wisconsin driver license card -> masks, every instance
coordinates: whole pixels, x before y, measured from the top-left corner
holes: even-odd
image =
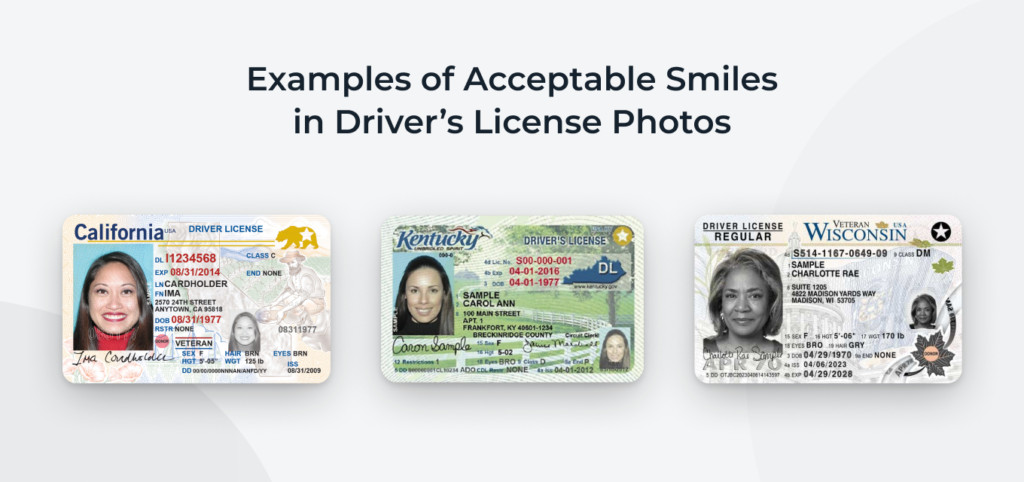
[[[950,215],[715,215],[702,217],[695,226],[695,374],[704,383],[952,383],[962,372],[963,319],[961,314],[962,262],[962,232],[959,220]]]
[[[381,278],[381,371],[392,382],[627,382],[637,380],[643,369],[643,230],[637,219],[621,216],[411,216],[389,218],[382,227]]]
[[[330,373],[330,302],[331,268],[330,225],[322,216],[164,215],[78,215],[67,218],[63,228],[63,374],[72,383],[322,383]]]

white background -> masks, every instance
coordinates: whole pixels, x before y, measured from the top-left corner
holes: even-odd
[[[0,316],[5,324],[2,452],[5,477],[21,478],[43,473],[80,480],[153,479],[296,480],[415,477],[419,480],[612,480],[699,477],[727,480],[849,480],[946,479],[1016,472],[1021,429],[1018,259],[1022,115],[1020,1],[896,1],[855,2],[519,2],[490,6],[483,2],[178,2],[162,6],[133,2],[7,2],[0,10],[0,148],[6,276],[0,278]],[[965,372],[958,384],[938,386],[706,386],[694,379],[692,363],[692,228],[702,213],[947,213],[959,216],[966,233]],[[59,372],[61,222],[73,213],[316,213],[331,220],[333,241],[333,373],[325,384],[308,386],[71,386]],[[390,214],[629,214],[642,220],[646,230],[646,371],[637,383],[621,385],[396,385],[386,382],[379,370],[379,226]],[[755,72],[778,72],[776,92],[678,93],[564,93],[551,100],[542,93],[402,92],[341,94],[246,91],[248,66],[280,71],[388,70],[421,74],[455,64],[462,74],[475,65],[489,71],[599,70],[630,65],[656,74],[663,88],[666,67],[719,71],[724,63]],[[328,113],[338,109],[429,115],[444,107],[470,117],[473,109],[526,113],[595,113],[607,122],[615,108],[732,116],[728,135],[530,135],[293,135],[293,108]]]

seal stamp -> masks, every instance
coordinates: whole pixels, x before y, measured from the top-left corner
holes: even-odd
[[[911,354],[922,368],[927,370],[928,375],[932,375],[945,376],[944,368],[951,366],[951,361],[955,356],[955,354],[945,349],[945,342],[940,332],[936,332],[926,339],[924,336],[918,336],[915,344],[916,350]]]

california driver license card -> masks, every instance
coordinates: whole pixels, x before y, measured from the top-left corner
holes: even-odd
[[[963,363],[962,274],[962,231],[959,219],[948,215],[713,215],[700,218],[695,227],[695,373],[705,383],[952,383],[960,377]]]
[[[636,219],[623,216],[410,216],[389,218],[382,227],[381,278],[381,371],[392,382],[629,382],[638,379],[643,369],[643,228]]]
[[[330,300],[331,268],[330,225],[322,216],[162,215],[74,215],[65,221],[63,231],[63,374],[72,383],[322,383],[330,373]]]

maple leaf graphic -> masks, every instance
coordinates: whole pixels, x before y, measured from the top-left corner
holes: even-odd
[[[932,375],[945,376],[944,369],[951,366],[951,361],[956,354],[945,349],[945,342],[942,336],[941,332],[936,332],[927,339],[923,336],[918,336],[915,344],[916,350],[911,354],[914,358],[922,367],[927,369],[928,375]]]
[[[940,258],[937,263],[932,263],[933,270],[937,273],[941,274],[950,271],[954,269],[954,264],[950,261],[944,259],[946,258]]]
[[[931,246],[931,244],[929,241],[923,240],[916,238],[914,238],[912,242],[910,244],[920,248],[927,248]]]
[[[883,221],[879,221],[881,222],[876,223],[876,228],[881,229],[885,229],[889,227],[889,225]]]

